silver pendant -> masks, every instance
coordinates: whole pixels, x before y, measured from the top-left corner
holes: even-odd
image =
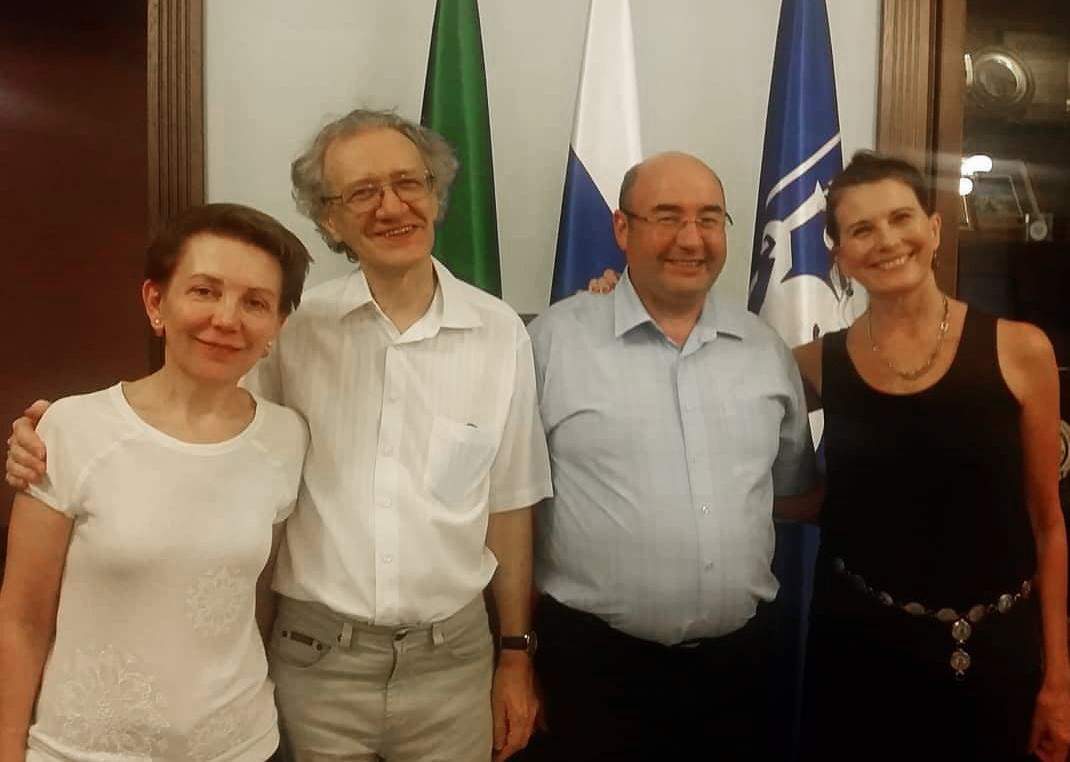
[[[971,657],[964,649],[958,648],[952,654],[950,660],[950,666],[955,672],[955,676],[957,680],[962,680],[965,676],[965,672],[969,669],[971,662]]]
[[[960,619],[955,621],[951,628],[951,632],[952,636],[957,643],[962,644],[966,642],[972,634],[972,625],[965,619]]]
[[[1015,602],[1015,597],[1010,594],[1002,594],[997,601],[997,609],[1002,614],[1006,614],[1011,609]]]
[[[942,608],[936,612],[935,616],[937,620],[945,624],[949,624],[961,618],[960,614],[956,610],[949,608]]]

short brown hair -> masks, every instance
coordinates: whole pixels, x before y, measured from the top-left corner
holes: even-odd
[[[279,261],[282,272],[282,286],[278,308],[281,314],[287,315],[299,305],[305,279],[312,260],[305,246],[296,236],[270,215],[244,205],[232,203],[212,203],[189,208],[167,221],[147,250],[144,277],[160,285],[166,285],[172,277],[179,258],[188,242],[198,235],[209,234],[255,246]]]
[[[826,201],[826,232],[834,245],[838,245],[840,231],[835,211],[847,189],[888,179],[896,180],[910,187],[922,208],[928,215],[932,215],[934,211],[931,185],[914,165],[904,160],[871,151],[857,151],[848,164],[830,181]]]

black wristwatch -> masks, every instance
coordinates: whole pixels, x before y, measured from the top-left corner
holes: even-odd
[[[529,656],[533,656],[538,646],[538,639],[535,631],[531,631],[525,634],[512,636],[503,635],[499,637],[499,648],[502,650],[516,650],[525,651]]]

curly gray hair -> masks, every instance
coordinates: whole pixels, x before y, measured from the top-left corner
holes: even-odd
[[[298,210],[315,223],[318,232],[331,250],[345,254],[354,263],[358,256],[345,243],[335,240],[321,222],[326,206],[324,198],[329,192],[324,183],[323,160],[328,147],[336,140],[369,130],[382,129],[393,129],[406,137],[417,147],[431,176],[438,203],[437,222],[441,221],[446,211],[449,190],[459,168],[459,163],[455,150],[442,136],[430,129],[401,117],[395,111],[358,109],[328,123],[320,130],[307,149],[294,160],[291,166],[292,194]]]

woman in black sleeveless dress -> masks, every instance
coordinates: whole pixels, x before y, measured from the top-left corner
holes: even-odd
[[[1042,332],[1031,325],[992,318],[941,293],[932,272],[941,229],[921,176],[910,164],[872,154],[858,154],[830,186],[827,227],[838,267],[870,293],[870,309],[850,327],[796,350],[807,386],[824,401],[828,491],[821,517],[822,534],[808,644],[804,747],[806,760],[960,760],[1066,759],[1070,732],[1070,667],[1067,656],[1066,601],[1066,541],[1058,495],[1057,457],[1058,383],[1052,347]]]

